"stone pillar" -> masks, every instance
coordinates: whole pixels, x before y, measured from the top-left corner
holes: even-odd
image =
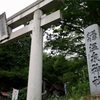
[[[40,10],[36,10],[34,13],[34,19],[32,35],[31,47],[30,58],[29,72],[28,85],[27,96],[27,100],[42,100],[42,61],[43,45],[43,34],[41,26],[40,28],[41,22],[42,11]]]

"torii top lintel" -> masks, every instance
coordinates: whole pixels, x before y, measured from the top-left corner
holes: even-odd
[[[44,12],[42,13],[48,13],[49,12],[56,7],[58,7],[63,4],[62,3],[60,0],[39,0],[34,3],[30,5],[18,12],[7,19],[7,25],[11,27],[12,29],[26,22],[31,20],[32,18],[33,20],[33,12],[38,9],[40,9]]]
[[[35,11],[39,9],[42,10],[42,11],[44,15],[41,16],[41,22],[40,24],[41,28],[46,29],[50,27],[52,25],[57,25],[62,18],[62,14],[61,14],[60,10],[54,12],[46,15],[46,13],[50,13],[48,12],[53,10],[51,9],[53,9],[57,6],[60,6],[62,4],[61,1],[57,0],[39,0],[41,1],[36,1],[36,2],[32,4],[20,11],[9,18],[7,20],[7,26],[8,28],[6,29],[9,29],[7,34],[8,36],[7,38],[3,38],[3,40],[1,35],[0,40],[0,44],[4,44],[16,39],[20,37],[25,35],[26,34],[31,34],[33,29],[34,21],[34,17],[33,19],[34,13]],[[21,25],[24,25],[24,27],[15,31],[11,31],[14,29],[18,27],[19,26]],[[26,23],[29,22],[29,24],[27,25],[24,24]]]

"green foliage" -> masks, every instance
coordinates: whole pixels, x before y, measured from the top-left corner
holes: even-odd
[[[63,0],[64,4],[62,10],[62,6],[61,9],[63,14],[63,18],[65,18],[61,21],[61,25],[59,29],[54,30],[53,34],[49,32],[47,36],[51,38],[49,39],[47,39],[47,41],[45,45],[45,48],[51,48],[51,53],[54,54],[59,53],[57,54],[62,54],[67,55],[67,56],[76,54],[78,58],[79,57],[83,57],[86,58],[85,50],[84,37],[84,28],[88,27],[87,26],[95,23],[100,24],[100,13],[99,15],[100,7],[100,1],[88,0]]]
[[[2,46],[0,49],[1,53],[0,51],[0,66],[1,64],[0,68],[5,70],[9,70],[9,71],[13,69],[15,69],[15,70],[19,68],[20,69],[25,68],[23,67],[28,67],[28,63],[30,50],[30,37],[28,36],[27,36],[23,37],[23,38],[7,44]],[[6,64],[5,62],[6,60]]]
[[[68,100],[83,100],[85,99],[81,96],[82,97],[78,97],[78,95],[74,95],[74,97],[69,97]],[[66,96],[62,96],[64,97],[60,97],[58,100],[67,100]],[[58,99],[56,98],[51,98],[53,97],[46,99],[48,100],[56,100]]]
[[[27,92],[27,88],[24,88],[19,91],[19,95],[18,100],[26,100]]]
[[[55,83],[53,82],[57,81],[56,75],[54,71],[55,71],[54,68],[53,64],[54,66],[55,57],[50,56],[46,54],[44,54],[43,57],[43,77],[44,77],[48,79],[52,82]]]
[[[63,55],[53,56],[55,57],[48,55],[45,54],[44,65],[43,63],[44,67],[44,74],[43,74],[45,78],[49,79],[51,82],[51,83],[63,85],[64,82],[68,82],[69,83],[68,88],[67,86],[70,95],[76,94],[80,94],[80,96],[84,95],[89,94],[89,87],[88,72],[86,64],[86,60],[82,59],[75,58],[71,59],[66,59]]]
[[[0,90],[5,91],[9,91],[12,87],[20,89],[21,88],[27,85],[27,73],[26,73],[22,72],[24,73],[19,72],[15,71],[17,72],[12,71],[14,72],[10,72],[2,70],[0,72]],[[20,83],[21,83],[21,84],[20,85]]]
[[[19,89],[27,86],[28,69],[29,59],[30,43],[30,37],[28,36],[23,37],[25,38],[20,39],[2,46],[0,49],[0,90],[4,91],[8,91],[12,88],[17,88]]]
[[[47,32],[46,36],[47,38],[47,40],[45,44],[45,49],[50,49],[51,51],[51,60],[53,56],[55,59],[52,63],[51,68],[50,66],[44,66],[47,68],[45,69],[49,69],[49,67],[53,70],[55,71],[51,72],[54,77],[56,73],[57,77],[55,78],[56,83],[70,82],[69,83],[69,93],[72,97],[73,94],[76,95],[78,94],[79,97],[83,95],[89,94],[89,85],[88,72],[87,65],[85,48],[84,35],[84,28],[85,28],[90,25],[96,23],[100,25],[100,1],[96,0],[95,1],[93,0],[63,0],[64,4],[61,8],[63,14],[63,18],[65,18],[61,21],[61,25],[59,27],[55,27],[51,30],[53,30],[53,34],[52,32]],[[51,74],[49,72],[48,79]],[[45,65],[45,62],[44,64]]]
[[[27,92],[27,88],[23,88],[19,90],[18,99],[19,100],[26,100]],[[11,94],[8,98],[8,100],[11,100],[12,96],[12,92]]]

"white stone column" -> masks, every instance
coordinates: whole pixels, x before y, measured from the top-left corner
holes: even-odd
[[[36,10],[34,13],[34,22],[32,36],[31,46],[30,59],[29,73],[28,84],[27,96],[27,100],[42,100],[42,97],[41,99],[42,95],[42,61],[43,45],[43,34],[41,26],[40,28],[41,22],[42,11],[40,10]]]

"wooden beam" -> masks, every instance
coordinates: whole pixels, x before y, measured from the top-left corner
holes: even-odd
[[[34,3],[25,8],[12,16],[7,19],[7,25],[11,27],[12,29],[18,27],[18,26],[23,24],[33,19],[33,15],[34,11],[38,10],[36,9],[40,9],[45,13],[49,13],[47,12],[52,11],[52,8],[53,10],[56,6],[60,6],[61,4],[62,3],[58,0],[39,0]]]
[[[58,24],[59,21],[60,23],[61,18],[62,18],[60,10],[57,11],[51,14],[46,16],[42,16],[41,19],[41,27],[45,29],[50,27],[50,25],[54,25]],[[34,21],[30,21],[32,22],[28,25],[16,31],[11,33],[9,38],[5,40],[0,42],[0,44],[5,44],[3,43],[9,42],[15,39],[16,37],[16,39],[24,35],[31,34],[32,32],[33,27],[34,23]]]

